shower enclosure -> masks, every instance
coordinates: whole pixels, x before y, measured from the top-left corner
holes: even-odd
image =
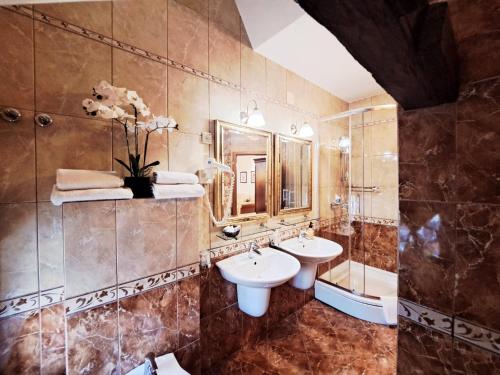
[[[322,219],[329,218],[329,225],[321,228],[320,235],[343,245],[343,255],[322,266],[315,284],[316,298],[340,310],[364,320],[385,324],[396,324],[397,312],[397,243],[398,203],[397,124],[396,104],[386,104],[358,108],[322,119],[325,126],[343,130],[344,134],[330,141],[328,148],[323,154],[330,154],[332,162],[329,168],[339,172],[329,174],[331,182],[328,186],[329,207],[321,212]]]

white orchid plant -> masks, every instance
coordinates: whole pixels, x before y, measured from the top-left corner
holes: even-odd
[[[138,95],[137,92],[114,86],[105,81],[101,81],[97,86],[93,88],[93,99],[88,98],[82,101],[83,108],[89,116],[98,117],[105,119],[113,119],[122,125],[125,133],[128,155],[129,159],[128,164],[119,159],[115,158],[116,161],[129,171],[132,177],[147,177],[151,172],[153,167],[159,165],[160,161],[156,161],[146,164],[149,138],[150,134],[154,132],[162,133],[164,129],[170,132],[179,127],[174,119],[170,117],[152,115],[149,108]],[[139,146],[139,137],[141,132],[146,132],[142,158],[142,164]],[[133,152],[131,152],[131,143],[129,137],[133,136]],[[138,121],[140,115],[146,121]]]

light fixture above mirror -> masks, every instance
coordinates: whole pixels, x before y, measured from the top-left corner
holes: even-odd
[[[247,103],[247,110],[240,113],[241,124],[257,128],[265,126],[266,122],[264,117],[262,113],[259,109],[256,100],[252,99]],[[251,110],[249,105],[253,103],[253,107]]]
[[[304,121],[302,125],[298,128],[297,124],[293,124],[290,126],[290,130],[291,134],[299,137],[306,138],[312,137],[314,135],[314,131],[312,127],[308,122]]]

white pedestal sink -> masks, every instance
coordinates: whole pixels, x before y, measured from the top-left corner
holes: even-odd
[[[314,239],[298,238],[299,237],[286,240],[275,246],[276,247],[292,255],[299,260],[301,267],[299,272],[291,281],[291,285],[300,289],[308,289],[313,286],[316,276],[318,264],[326,262],[340,255],[343,251],[342,246],[335,242],[317,237],[312,238]]]
[[[295,276],[300,270],[300,262],[292,256],[280,251],[269,248],[260,248],[261,255],[247,252],[224,259],[216,264],[220,271],[223,278],[228,281],[237,284],[237,295],[239,308],[250,316],[259,317],[263,315],[268,310],[271,288],[281,285]]]

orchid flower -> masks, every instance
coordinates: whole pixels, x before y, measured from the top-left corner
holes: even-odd
[[[96,99],[84,99],[81,104],[88,115],[105,119],[115,119],[123,126],[128,153],[128,163],[115,158],[117,162],[130,172],[130,176],[139,177],[148,176],[151,172],[153,167],[159,165],[159,161],[155,161],[151,163],[146,163],[149,135],[154,132],[162,133],[164,128],[169,132],[179,128],[174,118],[162,116],[157,117],[153,115],[153,119],[147,121],[138,121],[138,114],[146,118],[151,117],[151,111],[136,91],[116,87],[103,80],[97,86],[93,88],[93,97]],[[146,135],[144,143],[144,148],[142,156],[139,151],[139,130],[145,131]],[[133,114],[128,112],[132,106]]]

